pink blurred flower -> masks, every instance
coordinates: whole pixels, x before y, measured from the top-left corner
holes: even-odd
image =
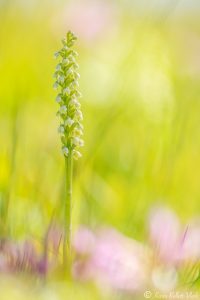
[[[188,260],[199,261],[200,259],[200,220],[195,221],[197,222],[191,222],[188,226],[185,236],[184,241],[182,245],[182,257],[181,255],[182,260]]]
[[[42,255],[40,255],[38,260],[36,269],[39,274],[43,276],[45,276],[50,270],[54,269],[58,262],[58,258],[59,250],[63,235],[63,230],[52,222],[50,224],[45,236],[44,241],[43,247],[43,251]]]
[[[96,232],[95,234],[91,232],[86,228],[80,228],[80,229],[75,236],[74,248],[77,254],[77,258],[73,270],[74,277],[77,279],[86,280],[92,279],[104,289],[105,287],[130,293],[141,290],[145,285],[148,274],[148,253],[143,245],[122,235],[113,229],[103,229]],[[76,242],[78,238],[79,243]]]
[[[81,38],[85,40],[92,40],[98,36],[103,32],[107,31],[113,22],[113,7],[106,1],[91,0],[87,0],[83,2],[79,1],[73,2],[66,7],[66,11],[64,13],[64,25],[69,27]]]
[[[85,227],[80,227],[78,231],[76,233],[73,240],[73,244],[74,248],[79,255],[90,255],[94,250],[95,245],[96,247],[96,238],[94,233],[89,229]]]
[[[37,254],[35,249],[33,245],[30,241],[26,241],[20,244],[18,244],[8,240],[3,240],[5,241],[1,241],[0,256],[1,254],[1,264],[0,271],[11,273],[16,272],[24,271],[29,272],[35,272],[36,270],[37,258]]]
[[[185,261],[189,260],[194,261],[200,259],[200,224],[198,223],[195,224],[191,223],[186,226],[182,226],[178,218],[171,210],[157,207],[158,208],[153,209],[150,216],[149,225],[149,231],[151,244],[154,249],[155,255],[157,259],[164,263],[168,264],[177,265]]]
[[[58,259],[58,254],[60,244],[62,237],[62,230],[58,228],[58,227],[51,223],[47,232],[45,236],[43,246],[41,252],[37,251],[33,242],[27,241],[20,243],[15,242],[7,239],[0,240],[0,272],[12,273],[25,272],[31,274],[40,275],[44,276],[57,265]]]
[[[45,241],[47,250],[49,251],[50,250],[56,255],[57,255],[59,250],[60,246],[63,236],[63,230],[57,225],[53,223],[51,224],[50,224],[49,228],[46,234]]]

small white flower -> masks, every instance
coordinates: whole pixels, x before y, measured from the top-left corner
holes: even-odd
[[[58,58],[60,54],[60,52],[58,51],[54,53],[54,58]]]
[[[76,57],[78,57],[78,53],[76,51],[72,50],[71,54],[72,52],[72,56],[73,55]]]
[[[81,105],[75,97],[74,99],[72,99],[69,103],[69,105],[76,108],[80,108],[81,106]]]
[[[58,64],[56,67],[56,71],[61,71],[62,67],[61,69],[61,64]]]
[[[58,129],[58,131],[60,134],[64,134],[65,130],[63,125],[60,125]]]
[[[84,144],[83,140],[77,137],[74,137],[72,141],[72,142],[75,146],[79,146],[80,147],[84,146]]]
[[[60,111],[61,114],[65,114],[67,112],[67,108],[64,104],[63,106],[61,106],[59,111]]]
[[[68,57],[71,62],[75,63],[75,58],[71,55]]]
[[[79,151],[75,150],[73,150],[73,156],[75,160],[76,158],[76,160],[81,157],[82,157],[81,153]]]
[[[66,75],[73,75],[73,70],[71,68],[67,71]]]
[[[80,79],[80,74],[77,72],[74,73],[76,78],[79,79]]]
[[[77,80],[73,80],[71,84],[73,88],[75,87],[79,87],[79,84]]]
[[[78,137],[74,137],[72,141],[72,142],[75,146],[79,146],[79,138]]]
[[[80,123],[78,121],[78,126],[82,131],[84,128],[84,126]]]
[[[66,65],[69,64],[69,59],[65,58],[66,59],[63,59],[62,63]]]
[[[83,131],[80,129],[76,127],[76,129],[75,127],[73,131],[74,135],[78,135],[79,136],[83,135]]]
[[[63,154],[66,156],[68,156],[69,152],[69,149],[67,147],[63,147],[62,150]]]
[[[69,116],[65,122],[65,126],[67,126],[71,127],[73,125],[74,121],[75,120],[72,120]]]
[[[53,86],[54,89],[57,89],[59,86],[58,82],[55,82]]]
[[[80,66],[76,63],[73,64],[73,65],[75,69],[78,69],[79,67]]]
[[[63,88],[63,94],[68,95],[70,94],[70,89],[69,88],[65,88],[64,90]]]
[[[58,78],[58,82],[62,84],[63,84],[65,80],[64,76],[59,76]]]
[[[56,102],[59,103],[61,103],[62,100],[61,95],[58,95],[56,98]]]
[[[77,110],[75,114],[75,115],[78,120],[78,121],[82,121],[83,119],[83,115],[81,111],[79,110]]]
[[[84,146],[84,142],[81,138],[79,141],[79,146],[82,147]]]

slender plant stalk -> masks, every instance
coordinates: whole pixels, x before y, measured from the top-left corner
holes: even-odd
[[[60,125],[58,130],[61,136],[62,150],[65,158],[66,178],[66,196],[63,203],[64,215],[63,225],[64,227],[63,254],[63,264],[70,266],[72,258],[71,249],[72,207],[72,192],[73,170],[73,159],[77,159],[82,156],[78,150],[84,143],[81,137],[83,133],[83,128],[82,124],[83,116],[80,108],[81,106],[78,100],[81,94],[78,90],[79,85],[78,80],[80,76],[77,70],[79,66],[76,61],[77,52],[72,49],[76,40],[77,39],[73,33],[69,31],[66,36],[62,41],[63,46],[60,51],[55,53],[55,57],[61,59],[56,68],[54,76],[56,80],[54,87],[59,90],[59,94],[57,95],[56,100],[60,107],[57,114],[60,118]]]
[[[70,151],[68,157],[65,158],[65,162],[66,182],[66,197],[64,205],[64,220],[65,228],[64,232],[63,251],[63,261],[66,266],[67,262],[68,260],[70,265],[72,257],[71,250],[71,234],[72,220],[71,222],[72,214],[72,191],[73,171],[73,157],[71,152]]]

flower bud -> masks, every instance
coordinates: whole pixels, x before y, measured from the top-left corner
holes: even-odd
[[[73,156],[75,160],[76,158],[76,160],[82,156],[80,152],[76,150],[73,150]]]
[[[57,89],[59,86],[58,82],[55,82],[53,86],[54,89]]]
[[[58,96],[57,94],[56,101],[57,103],[61,103],[62,101],[61,94],[59,94]]]
[[[61,71],[62,69],[61,64],[58,64],[56,67],[56,71]]]
[[[58,51],[54,53],[54,58],[58,58],[60,54],[60,52]]]
[[[67,147],[63,147],[62,150],[63,154],[66,156],[68,156],[69,152],[69,149]]]
[[[65,95],[69,95],[70,93],[70,89],[68,87],[63,89],[63,94]]]
[[[60,134],[64,134],[65,130],[64,126],[62,125],[60,125],[58,129],[58,131]]]
[[[73,125],[74,121],[75,120],[72,120],[69,116],[65,122],[65,126],[71,127]]]
[[[67,112],[67,108],[64,104],[62,107],[61,105],[59,112],[60,110],[60,114],[66,114]]]

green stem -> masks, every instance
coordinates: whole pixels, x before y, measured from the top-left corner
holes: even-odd
[[[64,205],[64,232],[63,251],[63,263],[66,267],[67,264],[70,268],[71,262],[71,222],[72,202],[72,187],[73,167],[73,160],[72,153],[70,150],[68,155],[65,159],[66,177],[66,197]]]

